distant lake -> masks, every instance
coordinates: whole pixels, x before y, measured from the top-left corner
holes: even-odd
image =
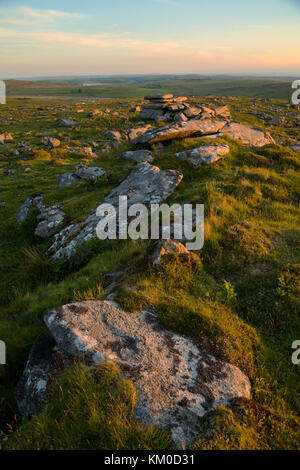
[[[100,83],[83,83],[82,86],[96,86],[103,85],[105,84],[98,82]]]

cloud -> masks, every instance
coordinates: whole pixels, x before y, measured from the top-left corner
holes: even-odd
[[[86,19],[88,16],[84,14],[63,11],[57,10],[39,9],[35,9],[30,7],[25,6],[21,6],[13,10],[15,11],[13,16],[9,15],[5,17],[0,19],[0,23],[15,25],[29,25],[39,23],[52,23],[58,20],[79,20]]]

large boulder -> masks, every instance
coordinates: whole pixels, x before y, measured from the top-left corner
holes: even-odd
[[[108,196],[103,199],[102,204],[110,204],[116,208],[118,214],[119,202],[119,196],[127,196],[128,200],[128,208],[133,204],[143,204],[150,209],[151,204],[160,204],[172,193],[181,181],[183,177],[181,173],[172,170],[162,171],[159,168],[146,163],[137,164],[128,176],[118,187],[114,188]],[[69,226],[56,235],[53,243],[49,250],[49,254],[55,259],[60,259],[67,260],[75,255],[77,247],[82,245],[87,241],[97,237],[96,229],[101,217],[97,216],[97,212],[95,209],[83,223]]]
[[[175,139],[180,139],[197,135],[197,136],[214,134],[220,131],[226,125],[226,121],[221,121],[206,119],[201,120],[189,120],[184,122],[169,124],[165,126],[154,129],[150,129],[144,134],[134,139],[133,144],[151,144],[164,141],[169,141]]]
[[[92,364],[99,364],[105,361],[111,361],[119,365],[124,374],[131,379],[139,391],[138,401],[134,411],[135,418],[148,425],[155,425],[169,430],[176,447],[181,448],[190,445],[197,436],[198,419],[217,406],[229,404],[233,398],[251,398],[251,386],[248,378],[236,367],[216,358],[189,339],[164,329],[158,324],[155,316],[151,312],[128,313],[122,310],[116,303],[107,301],[90,301],[67,305],[47,311],[44,316],[45,322],[56,342],[59,349],[76,358],[85,358],[86,362]],[[33,399],[26,393],[27,402]],[[28,377],[28,367],[25,376]]]
[[[181,152],[177,153],[176,157],[182,160],[188,160],[191,165],[196,169],[203,165],[207,165],[215,162],[222,158],[222,156],[228,154],[230,151],[230,147],[225,144],[220,144],[218,145],[205,145],[194,149]]]
[[[220,130],[219,135],[227,135],[233,139],[239,140],[245,145],[251,145],[257,147],[261,147],[275,142],[268,132],[261,129],[255,128],[248,125],[243,124],[236,122],[231,122],[224,127]]]

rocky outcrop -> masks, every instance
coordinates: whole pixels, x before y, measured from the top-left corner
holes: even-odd
[[[75,168],[75,172],[76,176],[82,179],[95,183],[99,177],[100,178],[106,176],[106,172],[103,168],[97,167],[89,167],[81,163]]]
[[[124,159],[135,161],[139,163],[142,162],[146,162],[151,163],[154,161],[154,157],[151,151],[145,150],[139,150],[135,151],[128,151],[123,153],[122,156]]]
[[[167,94],[163,95],[157,95],[147,96],[144,98],[150,102],[145,104],[144,104],[139,115],[140,119],[152,120],[157,122],[160,121],[178,121],[178,122],[187,120],[188,118],[195,117],[201,114],[202,111],[201,108],[191,108],[185,101],[188,99],[185,97],[175,97],[171,94]]]
[[[166,171],[162,171],[158,168],[147,163],[139,163],[132,171],[129,175],[118,187],[114,188],[111,192],[101,203],[111,204],[118,211],[120,196],[127,196],[129,208],[132,204],[140,203],[149,208],[151,204],[160,204],[171,194],[182,179],[183,175],[176,171],[170,170]],[[72,225],[63,230],[54,237],[54,242],[50,248],[48,253],[55,259],[69,260],[76,252],[76,248],[83,245],[87,241],[97,237],[96,228],[101,219],[94,210],[90,215],[82,224]]]
[[[168,239],[166,240],[160,240],[157,244],[156,248],[152,256],[152,260],[154,264],[159,264],[161,261],[162,257],[166,255],[167,254],[172,254],[176,253],[179,254],[189,254],[189,252],[182,243],[172,239]]]
[[[239,140],[245,145],[251,145],[257,147],[261,147],[269,144],[274,143],[274,141],[270,134],[262,129],[254,128],[250,126],[236,122],[231,122],[221,129],[219,133],[220,136],[227,135],[233,139]]]
[[[213,163],[217,161],[230,152],[230,147],[225,144],[220,144],[218,145],[205,145],[194,149],[181,152],[177,153],[176,157],[182,160],[188,160],[191,165],[196,169],[203,165],[207,165]]]
[[[199,418],[219,405],[225,405],[235,398],[251,398],[251,387],[248,378],[236,367],[217,359],[187,338],[166,330],[159,325],[155,316],[151,312],[126,313],[116,303],[107,301],[92,301],[72,304],[49,310],[45,314],[44,319],[55,341],[43,347],[41,342],[34,346],[22,378],[16,390],[16,396],[21,413],[28,415],[36,412],[37,404],[47,400],[46,390],[52,376],[57,370],[53,357],[53,350],[55,346],[68,357],[84,359],[89,364],[98,364],[108,360],[119,365],[124,375],[130,378],[139,392],[138,402],[134,410],[135,417],[141,422],[169,430],[177,449],[189,445],[197,436],[197,425]]]
[[[60,205],[46,207],[43,201],[45,196],[41,194],[34,194],[29,196],[19,209],[15,215],[15,217],[19,225],[22,225],[26,220],[28,216],[30,210],[34,208],[37,212],[37,220],[38,224],[35,230],[35,235],[43,239],[47,239],[50,238],[61,229],[66,219],[66,216]]]
[[[152,144],[160,142],[186,138],[192,136],[197,136],[215,134],[225,127],[227,121],[221,121],[206,119],[201,120],[190,120],[179,123],[175,123],[149,130],[141,136],[137,137],[133,142],[135,144]]]

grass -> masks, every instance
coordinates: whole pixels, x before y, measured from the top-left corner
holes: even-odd
[[[102,299],[108,283],[105,274],[122,270],[125,274],[115,295],[126,310],[134,312],[142,308],[151,308],[165,327],[194,338],[218,356],[240,367],[251,378],[254,399],[211,412],[199,424],[199,437],[194,444],[194,449],[300,449],[299,367],[291,364],[292,344],[300,335],[300,265],[299,155],[288,148],[296,138],[300,142],[300,129],[295,116],[290,116],[284,126],[271,126],[256,113],[270,116],[287,112],[281,101],[222,98],[214,103],[229,103],[234,119],[268,129],[281,143],[259,149],[246,147],[225,137],[218,141],[229,144],[232,152],[212,166],[195,170],[175,157],[175,153],[212,140],[187,139],[170,144],[161,151],[154,149],[155,164],[162,169],[174,169],[184,173],[183,181],[169,199],[170,203],[205,203],[205,244],[203,250],[190,256],[166,256],[160,266],[153,267],[149,259],[154,247],[151,241],[94,242],[90,244],[90,258],[85,265],[65,265],[50,261],[46,254],[49,244],[34,238],[36,213],[32,212],[25,225],[19,228],[13,214],[29,195],[35,192],[43,193],[47,204],[62,204],[71,222],[84,220],[107,194],[128,175],[134,164],[121,158],[122,152],[133,148],[125,141],[119,149],[91,159],[80,152],[70,153],[68,147],[81,148],[94,140],[100,147],[107,141],[103,132],[112,129],[123,129],[138,122],[136,115],[128,112],[134,100],[121,109],[127,120],[109,116],[93,120],[87,116],[95,108],[116,110],[122,105],[113,100],[82,105],[84,113],[77,115],[77,104],[46,100],[11,100],[1,110],[1,129],[13,134],[15,140],[0,148],[0,200],[6,200],[6,208],[1,208],[0,247],[0,338],[7,343],[8,366],[0,367],[0,428],[8,439],[2,443],[6,448],[50,448],[161,449],[170,448],[169,438],[158,430],[148,430],[137,424],[132,417],[132,407],[137,393],[131,384],[120,377],[113,365],[94,371],[77,364],[64,373],[52,391],[52,400],[39,416],[25,423],[15,433],[16,427],[22,423],[13,396],[13,389],[24,369],[30,348],[35,339],[46,331],[42,318],[46,309],[74,301]],[[56,183],[58,174],[73,170],[80,161],[106,168],[108,180],[95,185],[82,181],[69,188],[59,189]],[[60,149],[45,151],[40,141],[45,131],[62,141]],[[80,125],[74,129],[59,128],[56,121],[61,117],[80,119]],[[24,140],[32,147],[34,155],[23,161],[22,149],[16,144]],[[117,413],[112,417],[108,397],[112,393]],[[193,103],[209,102],[208,98],[192,98]],[[13,148],[19,148],[22,155],[16,157],[10,153]],[[14,169],[17,179],[6,174],[6,169]],[[32,169],[28,174],[22,171],[27,165]],[[82,433],[78,426],[82,422]]]

